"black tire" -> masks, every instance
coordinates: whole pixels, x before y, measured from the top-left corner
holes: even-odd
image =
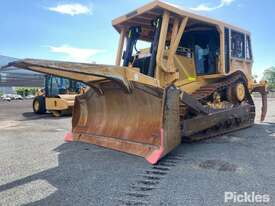
[[[34,113],[39,114],[44,114],[46,113],[45,98],[44,96],[38,96],[34,98],[33,103],[33,109]]]

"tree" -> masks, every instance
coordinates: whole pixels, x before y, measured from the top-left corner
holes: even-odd
[[[22,96],[26,96],[31,95],[29,94],[35,95],[37,89],[35,88],[16,88],[16,93]]]
[[[271,67],[269,68],[264,71],[263,79],[267,81],[268,83],[269,88],[275,89],[275,67]]]
[[[16,88],[16,93],[19,95],[24,96],[25,89],[23,88]]]

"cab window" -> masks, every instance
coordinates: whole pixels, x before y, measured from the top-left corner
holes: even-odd
[[[218,67],[219,55],[220,51],[219,50],[220,46],[219,33],[215,27],[207,26],[198,26],[200,25],[192,27],[188,27],[184,33],[180,43],[179,47],[187,48],[194,52],[194,56],[196,71],[197,75],[208,75],[217,73]]]
[[[231,32],[231,56],[235,58],[245,59],[245,35],[243,33],[237,32],[233,30]]]

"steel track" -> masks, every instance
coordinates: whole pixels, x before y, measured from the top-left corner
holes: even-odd
[[[194,97],[203,104],[208,101],[207,100],[215,91],[220,92],[232,86],[238,82],[243,82],[246,88],[246,97],[245,102],[251,106],[249,114],[239,119],[229,119],[223,122],[221,122],[215,126],[199,132],[193,135],[187,137],[183,137],[183,142],[192,142],[199,141],[219,136],[223,135],[227,133],[235,131],[252,126],[254,124],[255,116],[255,106],[252,98],[247,87],[247,81],[244,75],[240,72],[237,72],[218,82],[202,87],[193,93],[192,96]],[[236,106],[242,106],[240,105],[233,105]]]

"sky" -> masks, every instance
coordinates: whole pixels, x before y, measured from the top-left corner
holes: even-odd
[[[147,3],[152,2],[149,0],[61,0],[1,0],[0,5],[0,55],[10,56],[20,58],[32,58],[49,59],[84,62],[94,62],[102,64],[114,64],[119,36],[112,26],[111,21],[115,18],[125,14]],[[274,0],[169,0],[166,1],[190,9],[199,14],[222,20],[228,23],[244,28],[252,33],[252,43],[254,58],[253,74],[261,76],[264,69],[275,65],[275,23]]]

